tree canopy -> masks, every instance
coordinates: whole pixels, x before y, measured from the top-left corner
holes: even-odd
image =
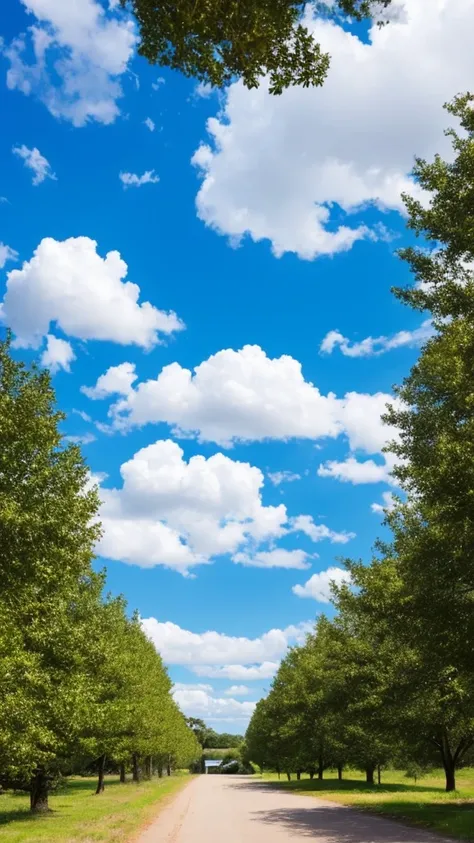
[[[141,39],[139,52],[151,62],[176,69],[205,83],[220,87],[237,78],[242,78],[244,85],[249,88],[257,87],[263,75],[268,75],[270,93],[278,94],[291,85],[311,86],[323,84],[327,74],[330,58],[315,40],[303,17],[304,8],[313,6],[319,13],[329,15],[345,14],[359,20],[390,5],[391,0],[315,0],[309,3],[301,0],[121,0],[122,5],[130,5],[138,21]]]

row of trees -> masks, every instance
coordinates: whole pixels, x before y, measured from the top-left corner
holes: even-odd
[[[138,617],[127,618],[125,600],[103,595],[104,575],[93,570],[93,548],[100,533],[97,492],[77,445],[65,445],[58,428],[63,416],[57,412],[49,372],[27,367],[11,358],[9,337],[0,344],[0,707],[0,785],[29,790],[32,811],[48,810],[48,792],[57,778],[94,761],[99,772],[98,793],[103,790],[105,766],[113,760],[125,781],[126,768],[132,768],[134,779],[177,765],[187,765],[201,752],[198,742],[171,696],[171,682],[158,653],[142,631]]]
[[[447,109],[462,122],[462,134],[449,131],[453,144],[453,160],[416,161],[415,177],[430,199],[423,203],[405,196],[410,228],[425,241],[423,247],[412,246],[401,253],[415,275],[415,286],[394,291],[398,298],[418,310],[431,312],[437,334],[425,345],[407,380],[395,391],[399,402],[387,410],[386,422],[396,426],[400,437],[386,449],[398,457],[394,474],[402,492],[385,516],[392,539],[377,543],[371,565],[345,560],[353,583],[333,590],[335,619],[321,618],[304,646],[290,651],[280,668],[268,697],[259,703],[246,735],[247,753],[257,763],[289,772],[307,770],[322,777],[325,767],[350,765],[366,769],[368,782],[373,782],[375,768],[391,763],[418,768],[442,763],[448,792],[455,789],[455,769],[473,759],[474,733],[474,174],[474,99],[468,95],[457,98]]]

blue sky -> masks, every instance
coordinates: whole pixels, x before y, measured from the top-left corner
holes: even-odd
[[[275,99],[264,86],[250,93],[237,82],[224,92],[213,92],[137,57],[134,25],[122,12],[93,0],[79,0],[72,9],[61,0],[10,0],[2,20],[0,176],[0,253],[4,323],[12,326],[20,356],[52,364],[59,405],[67,413],[64,434],[83,439],[85,457],[102,490],[104,532],[97,565],[106,565],[110,591],[124,594],[167,661],[181,707],[222,730],[241,731],[288,645],[299,641],[319,613],[327,610],[328,580],[342,576],[340,556],[369,558],[371,546],[382,530],[380,508],[394,489],[381,448],[388,434],[379,418],[393,387],[408,371],[431,328],[422,314],[409,313],[393,298],[389,287],[411,281],[394,250],[408,242],[399,192],[421,193],[410,177],[414,155],[447,154],[445,101],[469,86],[474,66],[468,33],[474,21],[474,0],[433,0],[428,11],[422,0],[395,0],[390,26],[370,31],[308,17],[309,24],[334,57],[329,79],[322,91],[293,90]]]

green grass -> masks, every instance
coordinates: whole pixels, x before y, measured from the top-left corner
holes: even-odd
[[[71,778],[61,791],[49,798],[52,812],[44,816],[30,816],[29,811],[29,799],[27,795],[8,792],[0,796],[0,840],[4,843],[53,843],[57,841],[64,843],[92,843],[99,840],[108,843],[126,843],[135,839],[135,835],[153,819],[169,797],[182,787],[190,778],[186,775],[179,775],[169,778],[157,779],[137,785],[131,782],[120,784],[117,777],[107,777],[105,793],[95,797],[96,780],[87,778]]]
[[[370,786],[365,783],[363,775],[355,771],[346,771],[342,782],[338,782],[335,772],[328,771],[322,782],[304,777],[301,781],[277,782],[276,774],[265,775],[264,779],[283,789],[311,796],[320,796],[324,798],[398,820],[407,824],[425,827],[460,840],[474,841],[474,769],[457,771],[457,791],[449,794],[445,793],[444,777],[441,771],[418,780],[416,784],[397,771],[383,771],[381,785]]]

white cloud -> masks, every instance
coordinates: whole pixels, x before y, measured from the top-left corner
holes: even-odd
[[[5,265],[8,261],[16,261],[18,258],[18,252],[2,242],[0,242],[0,269],[3,269]]]
[[[329,603],[331,599],[331,592],[330,585],[332,581],[337,585],[350,582],[350,575],[346,570],[336,567],[330,567],[329,569],[315,574],[303,585],[296,585],[291,589],[295,595],[302,598],[311,598],[321,603]]]
[[[12,148],[13,153],[22,159],[26,167],[33,171],[33,176],[32,183],[36,186],[43,182],[47,178],[57,180],[56,176],[52,170],[48,161],[40,152],[36,147],[29,149],[24,143],[21,146]]]
[[[300,515],[290,520],[292,532],[301,532],[308,536],[313,542],[317,542],[328,539],[332,543],[341,544],[345,544],[356,536],[354,533],[340,532],[331,531],[325,524],[315,524],[313,518],[307,515]]]
[[[250,554],[246,553],[238,553],[233,556],[233,562],[249,567],[268,568],[299,569],[303,570],[307,569],[312,565],[307,561],[311,556],[302,550],[288,550],[281,548],[276,548],[269,551],[262,551]]]
[[[40,99],[55,117],[66,119],[76,126],[83,126],[91,119],[108,125],[120,114],[117,102],[122,95],[120,78],[126,71],[137,41],[134,24],[127,16],[107,15],[103,5],[95,0],[81,0],[77,2],[65,2],[61,0],[22,0],[23,5],[35,20],[26,33],[16,39],[3,51],[10,64],[7,74],[7,86]],[[34,57],[32,63],[27,62],[26,54],[32,51]]]
[[[264,545],[296,530],[303,530],[315,541],[326,539],[336,542],[347,542],[353,535],[335,533],[324,525],[316,526],[308,515],[289,520],[285,505],[265,506],[262,500],[263,474],[259,468],[218,453],[208,458],[196,455],[185,461],[183,450],[173,440],[160,440],[142,449],[120,468],[123,481],[121,489],[101,489],[103,535],[98,550],[104,557],[144,567],[164,565],[185,574],[191,567],[209,562],[217,556],[231,554],[235,562],[258,567],[306,568],[309,555],[299,550],[267,549]]]
[[[424,321],[420,327],[411,331],[399,331],[391,336],[367,337],[361,341],[352,343],[338,331],[330,331],[323,340],[320,347],[321,353],[331,354],[338,346],[344,356],[357,357],[378,356],[396,348],[418,346],[434,335],[434,330],[431,319]]]
[[[156,91],[160,89],[164,84],[165,86],[165,79],[161,76],[157,78],[156,82],[152,83],[152,88]]]
[[[155,131],[155,124],[153,120],[149,117],[148,117],[143,121],[145,126],[152,132]]]
[[[61,369],[70,373],[70,364],[77,358],[70,343],[51,334],[46,335],[46,347],[41,356],[41,364],[50,369],[53,374]]]
[[[238,720],[249,721],[257,703],[246,701],[242,702],[235,699],[215,697],[206,690],[191,687],[189,688],[175,688],[172,695],[185,715],[211,720]]]
[[[209,99],[212,95],[215,89],[210,83],[199,82],[196,86],[194,90],[194,95],[198,98],[205,99]]]
[[[279,662],[263,662],[262,664],[249,666],[237,664],[224,665],[220,667],[215,667],[208,665],[197,665],[191,668],[196,675],[203,677],[222,679],[252,681],[259,681],[272,678],[278,670]]]
[[[384,515],[386,511],[387,512],[393,511],[394,505],[394,497],[391,492],[387,491],[382,494],[382,503],[373,503],[371,506],[371,511],[376,514]]]
[[[269,472],[268,477],[273,484],[273,485],[278,486],[283,483],[287,483],[296,481],[301,479],[301,475],[290,471],[283,471]]]
[[[161,440],[138,451],[133,458],[121,466],[122,489],[101,489],[103,504],[101,515],[104,533],[98,549],[104,557],[146,567],[165,565],[184,573],[192,566],[205,563],[215,556],[235,553],[242,548],[256,549],[259,543],[278,538],[286,533],[287,514],[285,506],[263,506],[261,494],[264,479],[261,470],[247,463],[237,462],[220,453],[207,458],[197,455],[186,462],[181,448],[172,440]]]
[[[91,433],[87,433],[82,435],[67,435],[63,437],[66,441],[74,444],[83,445],[91,444],[92,442],[96,441],[96,436]]]
[[[290,626],[284,629],[273,629],[254,639],[231,636],[214,631],[195,633],[182,628],[171,622],[161,622],[153,617],[142,620],[143,629],[167,664],[190,666],[197,675],[207,676],[212,674],[200,672],[207,671],[214,666],[219,669],[215,677],[235,678],[229,674],[231,668],[266,664],[265,671],[270,675],[270,669],[274,670],[274,664],[283,658],[291,644],[302,643],[313,625],[308,622]]]
[[[251,693],[250,688],[245,685],[233,685],[223,692],[227,696],[235,697],[240,696],[246,696]]]
[[[79,416],[82,420],[88,423],[92,423],[92,419],[90,415],[85,412],[81,410],[74,409],[73,408],[72,413]]]
[[[173,684],[173,692],[179,691],[194,690],[204,691],[210,693],[214,692],[213,686],[208,684],[198,683],[182,683],[178,682]]]
[[[51,322],[55,322],[68,335],[84,340],[97,339],[150,348],[159,342],[160,338],[184,327],[175,314],[158,310],[148,302],[139,304],[140,287],[130,281],[126,281],[127,265],[117,251],[109,252],[103,259],[97,252],[97,243],[85,236],[59,241],[49,238],[43,239],[35,251],[31,260],[23,264],[22,268],[10,271],[7,277],[7,290],[3,301],[2,316],[16,334],[15,346],[37,348],[48,333]]]
[[[140,187],[146,184],[155,184],[160,181],[159,176],[155,174],[154,170],[144,172],[142,175],[125,172],[120,172],[119,177],[125,189],[129,187]]]
[[[101,399],[109,395],[128,395],[131,390],[133,382],[137,379],[134,365],[125,361],[124,363],[111,367],[102,375],[98,379],[94,387],[81,386],[81,391],[91,399]]]
[[[204,177],[197,198],[197,213],[206,224],[237,241],[247,234],[255,241],[268,238],[276,255],[294,251],[305,260],[351,248],[352,243],[368,236],[368,231],[351,214],[370,204],[381,209],[402,210],[401,191],[421,194],[409,175],[415,154],[431,159],[436,151],[446,156],[450,143],[442,134],[448,118],[441,105],[457,93],[470,88],[474,72],[474,57],[471,35],[474,24],[474,0],[403,0],[404,14],[392,15],[393,21],[383,28],[373,24],[366,44],[337,23],[307,16],[316,40],[333,56],[330,70],[323,88],[291,87],[278,98],[269,94],[265,83],[249,92],[240,81],[230,86],[223,106],[207,124],[209,143],[201,145],[192,159]],[[399,12],[403,4],[397,0],[393,10]]]
[[[352,392],[339,399],[332,393],[323,396],[316,386],[304,379],[300,362],[287,355],[272,359],[258,346],[245,346],[237,351],[228,349],[217,352],[191,371],[173,363],[163,368],[156,378],[141,383],[109,411],[117,429],[124,429],[149,423],[167,422],[176,434],[196,435],[200,441],[213,441],[227,448],[236,442],[298,438],[317,439],[347,435],[351,450],[361,449],[368,453],[380,452],[387,440],[393,437],[394,431],[382,424],[381,417],[392,397],[382,393],[368,395]]]
[[[378,464],[372,459],[361,462],[353,457],[349,457],[344,461],[340,462],[336,461],[329,461],[319,467],[317,472],[320,477],[329,477],[356,485],[390,481],[390,461],[383,464]]]

